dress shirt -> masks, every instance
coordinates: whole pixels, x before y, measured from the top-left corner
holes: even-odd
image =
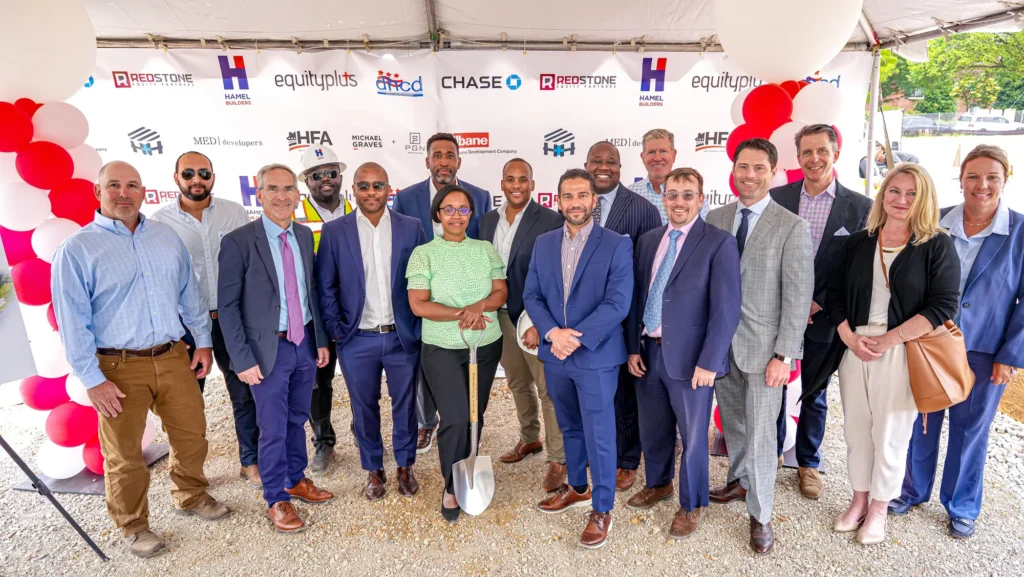
[[[594,222],[592,219],[577,232],[574,239],[570,234],[568,223],[563,225],[563,239],[561,251],[561,256],[563,283],[564,304],[567,303],[573,279],[578,267],[579,260],[591,233],[594,227]]]
[[[140,350],[182,339],[184,333],[182,322],[191,330],[198,348],[212,348],[210,315],[203,300],[184,244],[170,227],[139,214],[140,222],[133,234],[122,222],[107,218],[97,211],[93,221],[71,236],[58,249],[53,260],[52,281],[53,305],[65,351],[74,375],[89,389],[107,380],[99,368],[96,352],[97,348]]]
[[[599,225],[603,227],[607,221],[610,212],[618,191],[618,185],[608,192],[601,194],[597,194],[598,201],[597,202],[601,204],[601,212]]]
[[[433,202],[439,191],[436,187],[432,178],[428,178],[431,194],[428,204],[428,209],[433,206]],[[444,232],[443,226],[439,223],[433,221],[433,214],[431,214],[431,219],[433,234],[437,237],[443,236]],[[453,184],[459,187],[459,182],[456,178]]]
[[[280,295],[280,304],[279,331],[287,331],[288,308],[285,290],[284,270],[283,270],[280,235],[285,230],[264,215],[261,219],[268,238],[277,278]],[[307,292],[307,287],[302,256],[298,241],[294,231],[294,225],[289,222],[288,233],[288,242],[293,255],[300,300],[302,304],[303,324],[308,324],[312,319]]]
[[[986,238],[992,234],[1009,235],[1009,209],[1001,199],[992,222],[982,231],[969,238],[963,228],[964,204],[958,205],[949,211],[940,221],[939,225],[950,233],[960,261],[960,298],[962,299],[968,277],[979,252]],[[959,318],[962,307],[958,306],[955,321],[959,325]]]
[[[193,269],[199,281],[199,290],[206,302],[207,309],[213,311],[217,309],[217,286],[219,270],[218,263],[221,239],[228,233],[249,222],[245,209],[240,204],[211,196],[210,205],[202,211],[202,221],[197,220],[180,206],[181,196],[176,202],[162,207],[151,216],[152,221],[166,224],[172,228],[182,240],[191,258]]]
[[[395,323],[391,298],[392,226],[390,214],[391,210],[386,208],[376,227],[356,208],[356,219],[366,285],[364,305],[358,329],[366,330]]]
[[[325,224],[339,218],[343,217],[346,213],[346,200],[344,196],[340,196],[340,205],[333,211],[331,211],[325,207],[321,206],[311,195],[309,198],[310,204],[318,214],[323,224]]]
[[[736,202],[736,211],[734,219],[734,224],[731,232],[735,236],[742,220],[742,208],[748,208],[751,212],[748,216],[748,227],[747,236],[745,240],[749,240],[755,228],[760,216],[772,200],[770,195],[766,195],[763,199],[748,207],[738,200]]]
[[[799,203],[799,216],[808,222],[812,247],[812,255],[816,256],[830,213],[837,190],[837,182],[834,177],[830,184],[824,191],[813,197],[806,191],[806,180],[802,186]]]
[[[655,190],[652,183],[648,177],[633,183],[628,188],[651,202],[659,211],[663,224],[669,224],[669,220],[662,196],[663,191],[659,192]],[[707,196],[706,195],[704,201],[699,210],[699,214],[701,218],[705,218],[710,209]]]
[[[670,239],[670,233],[674,230],[678,230],[683,233],[676,239],[676,256],[677,260],[686,237],[691,230],[696,220],[696,218],[689,223],[680,228],[676,228],[670,223],[667,227],[656,252],[652,270],[651,271],[651,282],[648,288],[649,292],[653,284],[662,262],[668,251]],[[649,335],[653,338],[661,338],[661,325],[649,331],[645,327],[643,334]],[[671,267],[674,266],[674,262],[666,265]]]
[[[510,225],[507,220],[507,210],[508,204],[507,202],[497,209],[499,218],[495,232],[493,242],[494,247],[498,252],[504,266],[506,274],[513,242],[518,229],[522,221],[523,216],[526,211],[526,206],[515,215]],[[508,308],[507,302],[502,306],[503,310]]]

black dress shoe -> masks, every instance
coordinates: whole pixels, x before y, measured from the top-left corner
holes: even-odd
[[[441,511],[442,517],[450,524],[454,524],[459,518],[461,510],[461,507],[457,505],[456,507],[452,508],[448,508],[444,506],[444,501],[442,497]]]
[[[322,473],[327,471],[329,467],[334,448],[326,445],[320,445],[317,449],[309,469],[314,473]]]

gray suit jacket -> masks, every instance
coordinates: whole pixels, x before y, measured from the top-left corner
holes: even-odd
[[[813,258],[809,232],[806,222],[772,200],[758,219],[754,228],[749,234],[740,262],[742,303],[740,324],[732,342],[732,353],[739,369],[748,373],[762,373],[775,353],[797,359],[802,358],[803,340],[811,305],[814,280]],[[705,221],[732,234],[738,201],[712,210]]]

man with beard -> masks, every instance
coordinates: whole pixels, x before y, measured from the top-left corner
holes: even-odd
[[[662,198],[666,183],[667,176],[672,170],[678,152],[674,147],[674,134],[668,130],[657,128],[645,133],[642,140],[643,148],[641,155],[641,159],[648,172],[647,177],[630,185],[629,189],[650,201],[659,211],[663,224],[668,225],[669,219]],[[699,210],[700,218],[706,218],[709,207],[706,196]]]
[[[621,165],[619,152],[615,146],[604,140],[595,144],[589,149],[585,168],[595,181],[597,201],[593,214],[594,221],[601,226],[629,238],[635,251],[636,243],[643,234],[662,225],[660,213],[656,207],[641,196],[620,184]],[[620,370],[618,387],[615,394],[615,408],[617,455],[616,490],[627,491],[635,483],[641,456],[640,434],[635,386],[636,379],[624,364]]]
[[[230,366],[230,361],[218,318],[217,288],[221,239],[227,234],[248,222],[247,214],[241,204],[211,196],[215,178],[210,159],[199,152],[190,151],[183,154],[177,159],[174,178],[181,192],[177,202],[164,206],[151,216],[152,220],[169,225],[182,240],[189,255],[198,281],[199,290],[212,321],[213,356],[224,377],[233,412],[241,467],[240,476],[256,488],[262,485],[257,462],[259,431],[256,420],[256,410],[250,388],[239,379]],[[183,339],[189,347],[188,351],[190,358],[195,354],[196,343],[187,327]],[[201,391],[205,383],[204,377],[198,380]]]
[[[475,208],[466,231],[466,237],[475,239],[479,238],[481,216],[491,210],[491,198],[489,192],[456,178],[461,164],[458,141],[454,135],[447,133],[436,133],[429,138],[426,145],[427,157],[425,163],[431,175],[428,179],[405,188],[395,195],[393,206],[394,212],[419,219],[428,240],[444,233],[441,225],[433,221],[430,208],[438,191],[448,185],[458,185],[472,194]],[[424,453],[430,449],[438,418],[435,401],[424,381],[421,377],[417,385],[416,405],[418,426],[417,453]]]

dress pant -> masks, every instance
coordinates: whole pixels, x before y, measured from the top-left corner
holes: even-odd
[[[179,341],[165,354],[155,357],[131,357],[116,355],[97,355],[99,367],[107,379],[115,383],[125,396],[119,401],[123,410],[115,418],[108,418],[99,413],[99,438],[104,458],[107,511],[124,537],[149,529],[148,491],[150,482],[150,472],[142,456],[142,441],[149,409],[160,417],[168,436],[170,447],[169,469],[172,482],[172,495],[175,507],[185,509],[196,506],[208,497],[207,490],[209,483],[202,470],[208,451],[203,396],[196,385],[195,373],[191,370],[185,345]]]
[[[637,394],[641,439],[644,449],[646,487],[653,488],[669,485],[674,476],[675,447],[677,431],[682,440],[683,448],[679,471],[679,498],[682,509],[688,512],[709,505],[709,455],[707,443],[714,395],[714,387],[692,387],[692,381],[672,379],[666,372],[663,360],[663,349],[654,338],[644,337],[645,346],[642,353],[647,371],[637,382]]]
[[[388,393],[391,398],[393,427],[392,443],[395,460],[399,467],[409,467],[415,462],[417,434],[415,415],[415,386],[419,368],[419,349],[412,353],[406,353],[396,332],[382,333],[358,331],[339,351],[341,368],[350,396],[354,416],[355,434],[360,448],[359,455],[362,468],[367,471],[382,470],[384,448],[381,433],[380,403],[382,374],[386,372]]]
[[[808,468],[818,468],[821,460],[820,448],[825,435],[827,412],[827,388],[832,375],[837,371],[842,358],[843,347],[840,339],[836,337],[832,342],[826,343],[805,339],[804,344],[804,352],[801,368],[802,399],[797,429],[795,449],[798,466]],[[788,388],[784,388],[782,409],[779,416],[778,425],[779,454],[781,455],[786,433],[786,418]]]
[[[335,368],[338,357],[336,344],[333,340],[328,342],[329,359],[328,364],[316,370],[315,379],[310,407],[310,426],[313,436],[313,446],[318,449],[323,446],[333,448],[336,443],[336,434],[331,421],[331,412],[333,400],[333,380],[335,376]]]
[[[615,398],[618,385],[619,367],[596,369],[579,368],[571,356],[564,364],[545,363],[545,371],[549,392],[555,407],[558,423],[561,429],[565,447],[568,484],[575,487],[587,485],[587,467],[588,459],[592,480],[592,508],[598,512],[610,512],[614,506],[617,459],[616,455]]]
[[[418,428],[423,429],[435,429],[438,425],[438,410],[431,390],[421,369],[417,379],[416,394],[416,411]]]
[[[440,418],[437,439],[438,450],[446,492],[454,494],[452,468],[455,463],[468,457],[471,451],[471,437],[469,407],[469,349],[447,349],[424,343],[421,350],[421,364],[432,398],[436,400]],[[484,425],[484,416],[488,403],[490,392],[502,351],[502,338],[494,342],[477,348],[478,382],[478,425],[481,433]]]
[[[505,370],[508,387],[515,403],[520,430],[520,440],[527,444],[537,442],[542,424],[537,415],[543,410],[545,445],[547,452],[547,460],[561,464],[565,464],[565,454],[561,431],[558,426],[554,406],[548,394],[544,370],[544,363],[536,356],[523,351],[519,346],[517,330],[506,309],[500,309],[497,316],[503,336],[503,347],[501,363]]]
[[[615,413],[617,456],[617,468],[632,470],[638,469],[642,453],[639,419],[637,405],[636,379],[628,370],[627,364],[623,364],[619,370],[618,383],[615,395]]]
[[[951,518],[976,520],[980,513],[983,495],[983,478],[990,429],[1006,385],[993,385],[991,379],[994,361],[994,355],[969,351],[968,362],[976,377],[975,384],[969,396],[962,402],[949,408],[949,429],[947,450],[940,490],[940,501]],[[930,500],[935,478],[942,424],[946,410],[928,413],[928,433],[924,433],[921,415],[917,418],[907,458],[907,470],[902,487],[902,499],[910,504],[920,504]]]
[[[316,368],[316,347],[314,331],[310,322],[306,327],[304,340],[297,346],[283,338],[278,338],[277,358],[271,371],[260,383],[251,387],[257,410],[257,419],[261,433],[259,441],[259,463],[263,486],[263,496],[269,508],[279,501],[290,501],[290,496],[284,488],[292,488],[305,477],[305,470],[308,463],[305,435],[305,423],[309,418],[311,395]]]

